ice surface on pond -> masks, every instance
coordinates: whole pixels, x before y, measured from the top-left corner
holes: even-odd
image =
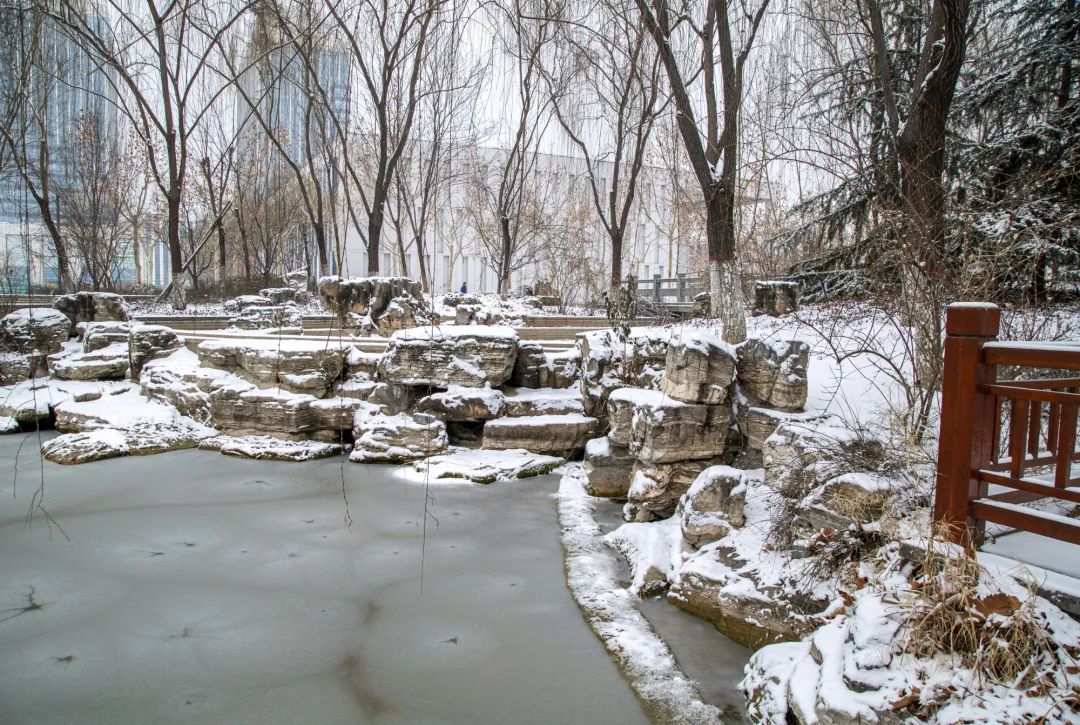
[[[22,447],[16,480],[10,475],[23,435],[0,438],[0,460],[8,473],[0,482],[0,719],[5,723],[211,723],[645,722],[641,707],[566,591],[553,497],[558,476],[546,476],[506,485],[439,488],[429,509],[426,549],[422,549],[424,489],[392,478],[397,466],[343,465],[336,458],[297,464],[243,460],[195,450],[64,467],[40,461],[32,441]],[[38,515],[28,528],[26,514],[44,465],[44,505],[70,539]],[[346,526],[342,476],[353,524]]]

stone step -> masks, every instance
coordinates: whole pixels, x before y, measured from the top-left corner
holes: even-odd
[[[482,448],[503,450],[523,448],[534,452],[569,454],[584,448],[587,442],[598,435],[599,425],[597,419],[579,414],[563,414],[499,418],[485,423]]]

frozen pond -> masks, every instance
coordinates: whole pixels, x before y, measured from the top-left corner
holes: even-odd
[[[197,450],[66,467],[44,463],[45,507],[69,538],[37,515],[28,527],[25,515],[42,478],[35,436],[0,437],[0,681],[0,723],[226,722],[230,723],[645,722],[638,701],[582,618],[565,586],[555,504],[557,475],[486,487],[433,487],[425,547],[422,543],[424,488],[390,477],[393,467],[342,463],[337,459],[297,464],[248,461]],[[352,525],[347,527],[342,476]],[[25,439],[14,478],[16,452]]]

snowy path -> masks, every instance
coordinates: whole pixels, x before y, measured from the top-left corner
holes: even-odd
[[[581,616],[564,583],[555,501],[558,475],[486,487],[441,485],[435,488],[424,563],[423,599],[420,594],[422,487],[390,478],[391,466],[344,465],[352,527],[346,528],[338,459],[296,464],[245,461],[197,450],[66,467],[45,463],[45,506],[63,527],[70,541],[38,516],[28,529],[24,517],[40,479],[36,442],[25,441],[13,490],[13,464],[22,436],[0,437],[0,635],[0,722],[424,723],[429,722],[547,723],[552,722],[628,723],[645,721],[639,703]]]

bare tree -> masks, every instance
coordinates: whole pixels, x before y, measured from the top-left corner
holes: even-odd
[[[744,94],[744,71],[769,1],[729,0],[685,0],[675,7],[667,0],[636,0],[642,21],[654,39],[668,79],[676,111],[678,128],[706,208],[706,234],[709,256],[709,278],[713,312],[723,322],[723,336],[730,342],[740,342],[746,335],[745,313],[736,261],[735,211],[738,174],[739,117]],[[684,43],[692,47],[694,63],[682,62],[677,48]],[[703,98],[704,108],[698,110],[695,95]]]
[[[584,158],[587,181],[595,213],[609,241],[611,252],[609,283],[614,288],[622,283],[623,244],[635,205],[648,151],[648,143],[655,121],[666,105],[660,82],[662,74],[658,54],[631,6],[619,0],[609,0],[585,7],[583,18],[560,18],[551,67],[546,73],[556,118],[575,150]]]
[[[101,23],[88,4],[77,0],[58,0],[41,6],[111,72],[109,78],[116,85],[116,107],[135,129],[149,159],[150,175],[165,201],[166,237],[169,247],[172,277],[171,296],[174,309],[186,307],[183,276],[185,263],[181,233],[183,196],[191,162],[200,163],[190,152],[189,140],[214,106],[231,81],[211,72],[225,36],[247,10],[247,3],[234,4],[220,0],[205,0],[199,3],[176,0],[144,0],[141,7],[127,7],[118,0],[106,0],[116,23]]]

